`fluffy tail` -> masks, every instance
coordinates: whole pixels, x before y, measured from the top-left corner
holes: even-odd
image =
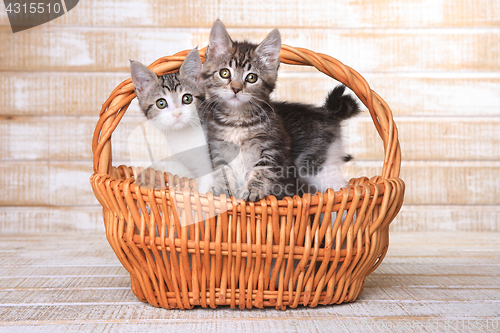
[[[344,95],[345,89],[346,87],[343,85],[339,85],[332,90],[328,95],[325,102],[325,107],[329,112],[332,117],[341,121],[355,116],[360,113],[357,101],[353,97],[348,94]]]

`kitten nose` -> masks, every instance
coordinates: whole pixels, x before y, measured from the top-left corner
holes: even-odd
[[[178,119],[179,119],[182,114],[183,113],[173,113],[173,116]]]
[[[231,88],[235,94],[236,94],[242,90],[242,89],[235,87],[231,87]]]

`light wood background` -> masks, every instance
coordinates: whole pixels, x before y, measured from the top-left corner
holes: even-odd
[[[232,0],[150,1],[82,0],[71,12],[49,23],[17,34],[12,33],[3,4],[0,11],[0,233],[23,232],[102,231],[103,225],[100,207],[94,197],[89,182],[92,171],[91,138],[100,108],[112,89],[129,76],[129,58],[149,64],[160,57],[197,46],[206,47],[211,24],[220,17],[233,37],[259,41],[273,28],[279,28],[285,44],[328,54],[359,71],[392,108],[400,131],[403,159],[402,177],[407,185],[405,205],[391,227],[395,231],[500,231],[500,0],[380,0],[366,1]],[[382,147],[369,117],[365,114],[347,123],[345,133],[349,152],[355,156],[355,162],[348,168],[351,175],[380,175]],[[322,104],[326,92],[337,83],[313,70],[283,66],[275,98]],[[129,163],[127,136],[143,119],[134,104],[113,136],[114,165]]]

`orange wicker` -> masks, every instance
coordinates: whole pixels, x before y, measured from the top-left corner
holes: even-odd
[[[330,56],[283,45],[280,57],[281,63],[312,66],[349,87],[368,108],[376,128],[383,142],[385,154],[382,175],[369,178],[352,179],[348,189],[277,200],[272,196],[258,202],[236,203],[233,197],[198,194],[194,181],[186,182],[171,174],[122,166],[112,167],[111,136],[135,95],[131,79],[124,81],[113,91],[101,110],[92,141],[94,173],[90,180],[96,197],[102,206],[107,239],[122,264],[130,274],[132,290],[139,299],[157,307],[188,309],[197,305],[214,308],[219,305],[244,308],[273,306],[280,310],[301,305],[314,306],[354,301],[362,291],[365,278],[378,267],[387,252],[389,225],[401,208],[404,194],[404,182],[399,178],[401,159],[398,132],[389,107],[369,86],[360,74]],[[157,60],[149,67],[159,75],[178,69],[188,51]],[[203,59],[205,49],[199,52]]]

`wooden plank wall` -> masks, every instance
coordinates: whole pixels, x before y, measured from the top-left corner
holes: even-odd
[[[100,208],[92,193],[88,180],[91,174],[91,137],[101,105],[114,87],[129,76],[128,59],[135,59],[148,64],[160,57],[197,46],[207,45],[210,26],[216,18],[221,18],[234,37],[258,41],[275,27],[280,29],[284,43],[331,55],[360,72],[392,108],[400,131],[404,162],[402,176],[407,185],[406,203],[391,229],[402,231],[423,231],[427,230],[500,231],[500,8],[498,0],[427,0],[317,1],[277,0],[264,2],[253,0],[132,1],[112,0],[83,0],[69,13],[47,24],[12,35],[5,9],[0,6],[0,232],[22,232],[103,230]],[[345,134],[349,149],[356,159],[348,170],[353,175],[377,175],[381,167],[382,147],[369,117],[365,114],[347,124]],[[335,85],[334,81],[312,70],[283,65],[275,98],[315,103],[321,103],[327,91]],[[128,163],[127,136],[143,119],[134,104],[113,136],[114,164]]]

